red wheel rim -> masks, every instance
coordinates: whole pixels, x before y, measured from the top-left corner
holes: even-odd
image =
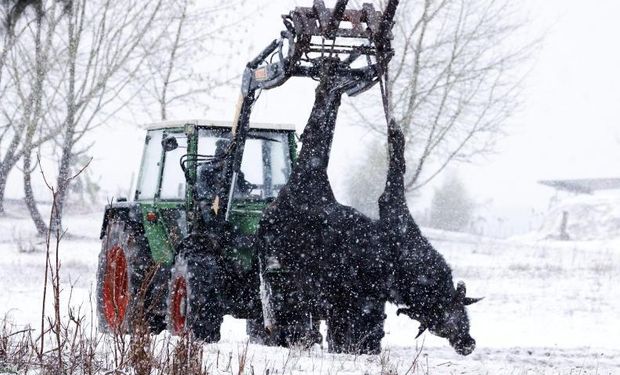
[[[127,262],[124,251],[120,246],[116,245],[106,252],[106,266],[103,283],[103,308],[104,316],[109,326],[113,329],[119,329],[125,317],[129,301],[129,295],[127,267]]]
[[[186,317],[187,285],[186,279],[182,276],[177,276],[174,280],[173,285],[171,307],[171,318],[173,329],[175,334],[181,333],[185,328]]]

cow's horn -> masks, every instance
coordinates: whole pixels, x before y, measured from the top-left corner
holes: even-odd
[[[477,298],[465,297],[463,300],[463,305],[465,306],[473,304],[482,300],[485,297]]]
[[[412,310],[408,308],[398,308],[396,312],[398,317],[401,313],[407,314],[406,315],[408,315],[408,313]]]
[[[419,338],[426,329],[426,326],[424,324],[420,324],[418,331],[418,333],[415,338],[415,339]]]

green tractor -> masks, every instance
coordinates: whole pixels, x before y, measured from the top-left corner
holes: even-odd
[[[205,341],[218,341],[221,320],[225,314],[248,319],[248,331],[253,341],[270,340],[264,329],[270,318],[271,291],[261,280],[256,233],[264,210],[286,185],[296,157],[296,138],[293,126],[250,123],[251,111],[261,92],[281,86],[292,77],[308,78],[318,81],[326,73],[338,80],[341,90],[349,96],[358,95],[379,83],[393,53],[390,42],[394,16],[399,0],[389,0],[383,12],[374,9],[373,4],[364,4],[361,9],[347,9],[348,0],[337,0],[333,9],[326,8],[322,0],[314,0],[312,7],[298,7],[282,17],[284,31],[245,66],[235,120],[228,124],[206,121],[168,122],[151,126],[148,130],[138,184],[133,201],[117,201],[106,208],[101,234],[103,245],[100,256],[97,286],[98,312],[104,331],[131,332],[135,321],[147,322],[154,333],[167,327],[174,335],[188,332]]]
[[[180,333],[189,325],[197,337],[210,340],[218,340],[220,323],[224,313],[249,320],[249,331],[256,329],[260,337],[261,301],[258,291],[259,280],[258,263],[253,249],[254,237],[262,212],[286,183],[296,156],[295,126],[283,124],[251,124],[246,135],[239,172],[234,183],[229,185],[226,214],[216,225],[218,197],[222,163],[221,157],[229,149],[233,130],[231,124],[211,121],[174,121],[150,125],[147,132],[138,181],[133,200],[120,199],[106,207],[101,234],[102,243],[97,280],[98,311],[100,326],[107,332],[132,332],[133,319],[146,319],[152,332],[159,332],[167,327],[174,333]],[[215,241],[207,246],[218,251],[188,251],[189,246],[195,248],[197,244],[187,241]],[[217,238],[207,236],[197,240],[189,234],[199,232],[217,233]]]

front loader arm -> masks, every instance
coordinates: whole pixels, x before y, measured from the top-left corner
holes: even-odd
[[[275,40],[270,44],[254,59],[247,64],[242,79],[242,86],[233,123],[231,144],[224,162],[224,181],[220,186],[220,190],[214,199],[219,200],[213,204],[217,207],[214,211],[217,216],[228,218],[237,178],[240,168],[246,139],[249,128],[249,123],[252,107],[256,99],[256,91],[264,89],[270,89],[282,85],[290,76],[288,69],[288,58],[282,57],[283,38]],[[278,62],[263,65],[268,57],[274,53],[278,53]]]
[[[380,73],[385,70],[393,54],[391,46],[393,20],[399,0],[389,0],[384,12],[376,11],[371,4],[364,4],[360,10],[346,9],[348,0],[338,0],[333,9],[326,8],[322,0],[314,0],[313,7],[299,7],[282,17],[285,27],[279,39],[274,40],[252,60],[247,64],[243,74],[240,94],[232,130],[232,140],[224,158],[224,163],[222,179],[212,205],[212,210],[217,220],[227,220],[242,159],[245,143],[249,129],[249,121],[257,91],[270,89],[283,85],[290,77],[307,77],[318,79],[327,60],[340,59],[340,63],[336,69],[336,75],[341,78],[342,90],[350,96],[354,96],[369,89],[378,82]],[[352,68],[351,64],[361,57],[365,57],[366,66]],[[341,21],[345,21],[350,27],[341,26]],[[321,45],[315,41],[319,38],[323,39]],[[335,43],[344,39],[345,44]]]

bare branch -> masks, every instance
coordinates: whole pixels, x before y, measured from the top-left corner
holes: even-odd
[[[522,31],[526,20],[516,15],[515,4],[507,0],[428,0],[420,1],[406,0],[401,2],[396,25],[394,29],[395,39],[393,43],[396,54],[390,66],[392,80],[388,84],[391,100],[391,114],[402,126],[406,139],[408,164],[407,189],[413,191],[425,185],[453,162],[467,161],[491,153],[496,139],[503,134],[502,127],[519,105],[520,84],[526,72],[525,67],[540,41],[515,42],[514,37]],[[372,103],[352,104],[353,113],[362,125],[381,135],[385,135],[386,127],[379,115],[381,110],[375,96]]]

